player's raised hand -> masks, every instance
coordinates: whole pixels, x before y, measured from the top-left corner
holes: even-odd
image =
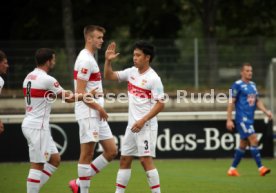
[[[108,46],[105,53],[105,59],[110,61],[111,60],[112,60],[117,57],[120,53],[116,53],[116,44],[115,42],[111,42]]]

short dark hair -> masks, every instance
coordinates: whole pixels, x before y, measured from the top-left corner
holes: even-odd
[[[55,54],[55,51],[51,49],[47,48],[41,48],[37,50],[35,54],[35,59],[37,66],[41,66],[43,65],[49,60],[53,59],[53,55]]]
[[[105,28],[102,27],[97,25],[89,25],[85,26],[83,31],[84,35],[84,38],[86,38],[86,34],[87,35],[92,32],[97,30],[98,31],[103,32],[101,33],[105,33],[106,32]]]
[[[142,50],[142,51],[145,55],[149,55],[150,57],[150,61],[148,62],[152,62],[153,59],[155,55],[155,50],[154,46],[150,43],[146,41],[142,40],[140,40],[136,42],[133,48],[134,51],[134,49],[138,49]]]
[[[252,67],[251,63],[247,62],[246,62],[242,64],[241,69],[242,71],[246,65],[247,66]]]
[[[0,61],[1,63],[4,59],[8,59],[7,58],[6,54],[2,51],[0,49]]]

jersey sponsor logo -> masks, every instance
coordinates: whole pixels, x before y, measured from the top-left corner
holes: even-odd
[[[250,94],[247,96],[247,100],[249,104],[249,106],[254,106],[256,101],[256,95],[254,94]]]
[[[101,81],[101,73],[99,72],[95,73],[92,73],[89,78],[89,81]],[[74,79],[77,80],[78,76],[78,71],[74,71]]]
[[[129,81],[128,84],[128,89],[129,93],[130,93],[138,97],[142,98],[146,98],[150,99],[152,96],[152,95],[151,91],[143,88],[141,88],[132,84]]]
[[[87,74],[88,70],[89,69],[83,68],[81,69],[81,73],[86,74]]]
[[[60,86],[59,82],[55,82],[54,85],[55,87],[59,87]]]

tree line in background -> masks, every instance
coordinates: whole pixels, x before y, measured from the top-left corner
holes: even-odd
[[[72,64],[76,55],[75,40],[79,40],[83,39],[82,31],[84,26],[88,24],[95,24],[103,26],[107,29],[106,40],[119,39],[146,39],[150,40],[163,39],[200,38],[204,39],[204,47],[206,51],[205,66],[208,70],[209,82],[209,86],[215,86],[218,72],[218,54],[217,40],[223,38],[245,38],[252,37],[257,39],[276,36],[276,11],[276,0],[233,0],[229,1],[221,0],[141,0],[137,1],[121,0],[103,0],[99,1],[93,0],[63,0],[59,1],[53,0],[42,1],[34,0],[9,0],[2,4],[0,15],[2,19],[2,28],[0,31],[0,40],[10,41],[11,40],[64,40],[68,58],[68,63]]]

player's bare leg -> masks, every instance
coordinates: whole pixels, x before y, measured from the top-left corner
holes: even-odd
[[[117,149],[114,138],[109,139],[100,141],[100,143],[102,146],[104,150],[103,154],[102,154],[106,160],[110,162],[111,161],[116,157],[118,153],[117,150]]]

